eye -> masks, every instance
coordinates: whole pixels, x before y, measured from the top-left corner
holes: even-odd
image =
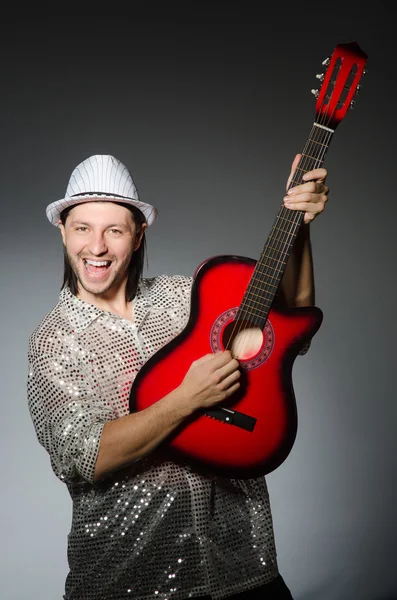
[[[108,231],[115,234],[121,234],[122,232],[120,230],[113,228]]]
[[[81,232],[85,232],[89,229],[87,227],[83,226],[79,226],[75,228],[76,230],[77,231]]]

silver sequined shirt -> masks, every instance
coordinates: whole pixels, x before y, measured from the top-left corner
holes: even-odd
[[[69,570],[66,581],[64,600],[176,600],[205,595],[218,599],[270,582],[278,573],[271,515],[265,477],[244,481],[199,475],[188,465],[182,466],[163,459],[155,453],[94,483],[94,469],[104,423],[128,414],[129,390],[136,374],[148,358],[182,330],[189,316],[191,277],[163,276],[143,280],[134,302],[134,322],[100,309],[73,296],[69,289],[64,289],[57,304],[30,336],[29,347],[28,405],[38,439],[48,453],[54,474],[66,484],[73,502],[73,513],[68,545]]]

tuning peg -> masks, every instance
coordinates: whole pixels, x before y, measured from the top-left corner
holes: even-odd
[[[353,99],[350,103],[349,109],[350,108],[352,111],[354,108],[356,103]]]
[[[322,63],[322,65],[327,66],[330,64],[330,59],[328,56]]]
[[[319,95],[319,90],[317,89],[312,89],[311,92],[317,99]]]
[[[316,78],[320,80],[321,81],[323,81],[325,76],[324,73],[319,73],[321,74],[316,74]]]
[[[357,95],[361,89],[361,85],[358,84],[356,88],[355,94]]]

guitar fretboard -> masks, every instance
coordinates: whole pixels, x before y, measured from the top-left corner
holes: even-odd
[[[235,319],[238,320],[247,321],[257,327],[264,328],[270,310],[285,270],[288,259],[304,218],[304,212],[289,209],[282,205],[277,215],[261,255],[258,261]],[[291,181],[289,187],[295,187],[303,182],[303,175],[309,171],[321,167],[330,144],[334,130],[314,121],[312,130],[304,147],[301,158]]]

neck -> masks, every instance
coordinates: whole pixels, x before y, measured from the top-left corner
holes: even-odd
[[[86,290],[79,283],[77,297],[97,307],[102,310],[118,315],[129,320],[133,320],[132,309],[132,302],[128,302],[126,299],[126,281],[115,290],[111,289],[101,294],[96,294]]]

